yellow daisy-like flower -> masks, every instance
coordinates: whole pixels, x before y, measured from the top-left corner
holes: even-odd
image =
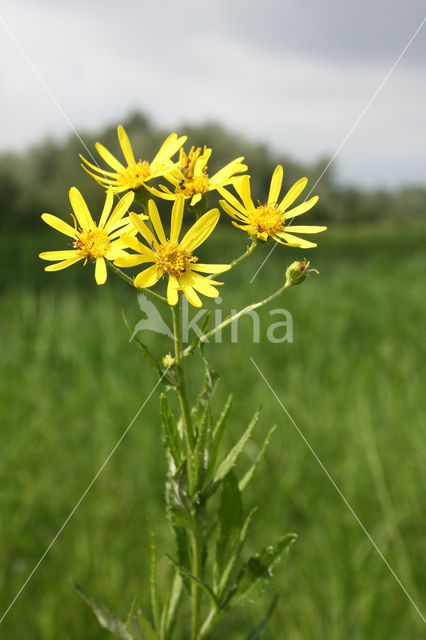
[[[303,248],[309,248],[316,247],[316,244],[292,234],[297,233],[312,234],[322,232],[328,228],[324,226],[297,226],[287,222],[309,210],[318,202],[318,196],[315,196],[292,209],[288,209],[302,192],[307,183],[307,178],[302,178],[295,183],[280,202],[278,202],[283,179],[283,166],[278,165],[273,174],[270,185],[268,201],[265,205],[259,202],[257,207],[252,201],[249,176],[244,176],[239,180],[234,180],[234,186],[242,202],[241,202],[224,188],[218,190],[225,199],[220,201],[222,208],[236,221],[233,225],[264,241],[272,238],[281,244]]]
[[[247,170],[247,166],[242,164],[243,156],[235,159],[213,175],[209,176],[207,172],[207,165],[211,155],[212,149],[205,147],[202,151],[201,147],[195,148],[193,146],[187,155],[183,149],[180,150],[180,155],[178,165],[172,172],[165,174],[165,178],[175,187],[174,192],[162,185],[159,190],[151,188],[149,190],[159,197],[172,200],[176,199],[180,195],[184,195],[185,198],[191,198],[190,205],[193,206],[209,191],[218,189],[219,187],[229,185],[232,177]]]
[[[220,294],[214,285],[224,284],[200,275],[200,273],[217,274],[229,270],[231,265],[221,264],[206,264],[198,263],[198,258],[192,254],[212,233],[220,217],[219,209],[213,209],[206,213],[195,222],[179,243],[179,235],[181,230],[184,208],[184,196],[179,196],[173,204],[171,219],[171,229],[169,239],[165,234],[158,210],[153,200],[148,203],[149,216],[157,237],[139,217],[130,213],[131,219],[137,229],[150,246],[148,247],[129,235],[122,236],[123,242],[138,253],[117,258],[114,264],[120,267],[129,267],[145,263],[154,264],[138,274],[134,281],[134,285],[140,288],[151,287],[163,276],[168,276],[167,298],[169,305],[175,305],[178,301],[178,291],[182,290],[188,301],[195,307],[202,307],[202,302],[197,292],[209,297],[215,298]]]
[[[171,171],[174,167],[171,158],[180,148],[186,140],[186,136],[179,137],[174,132],[164,141],[154,159],[150,162],[140,159],[136,162],[128,136],[123,126],[119,125],[117,129],[119,142],[126,162],[124,165],[117,159],[99,142],[95,145],[98,152],[102,158],[114,171],[104,170],[93,164],[80,155],[84,163],[81,167],[102,186],[111,187],[116,194],[129,190],[135,190],[146,185],[151,180]]]
[[[83,259],[86,264],[89,259],[95,262],[95,278],[98,285],[105,284],[107,277],[107,270],[105,259],[112,261],[121,256],[127,255],[125,248],[120,236],[124,233],[136,235],[136,231],[128,216],[124,217],[133,201],[135,193],[131,192],[124,195],[111,213],[113,202],[113,189],[108,189],[105,202],[99,223],[94,222],[86,203],[80,192],[76,187],[72,187],[69,192],[69,197],[73,211],[74,227],[57,217],[48,213],[42,214],[42,219],[49,225],[72,239],[72,249],[59,251],[49,251],[38,254],[44,260],[57,262],[46,267],[45,271],[57,271],[65,268]]]

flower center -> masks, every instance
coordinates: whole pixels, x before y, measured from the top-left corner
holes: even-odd
[[[176,187],[174,192],[177,194],[182,194],[189,197],[198,194],[204,195],[208,191],[209,185],[209,179],[207,174],[203,172],[200,176],[193,176],[189,175],[182,179]]]
[[[127,187],[131,189],[136,189],[142,186],[151,173],[150,164],[148,161],[139,160],[137,163],[130,165],[123,171],[118,173],[117,178],[121,186]]]
[[[165,243],[160,245],[156,252],[156,263],[157,267],[161,273],[178,278],[182,276],[190,268],[190,264],[196,262],[199,258],[192,256],[190,252],[176,244],[169,241]]]
[[[103,229],[97,228],[91,231],[80,231],[74,244],[74,248],[78,249],[82,255],[87,259],[95,259],[103,257],[107,254],[110,248],[110,241],[107,232]]]
[[[247,218],[251,228],[249,232],[263,240],[267,240],[267,238],[282,230],[285,219],[285,214],[281,213],[276,206],[267,204],[258,206],[254,211],[248,213]]]

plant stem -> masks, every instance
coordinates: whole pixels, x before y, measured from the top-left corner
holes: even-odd
[[[251,243],[243,254],[231,262],[231,269],[233,268],[249,257],[259,243],[258,239],[254,236],[252,236],[251,239]]]
[[[287,282],[271,295],[256,303],[250,304],[238,312],[231,316],[229,316],[221,323],[205,334],[199,341],[195,343],[195,346],[191,345],[186,348],[183,352],[184,357],[191,354],[194,349],[198,346],[199,342],[207,342],[210,337],[211,337],[228,325],[250,311],[254,310],[267,304],[279,296],[293,285]]]
[[[194,472],[192,458],[195,445],[195,441],[186,385],[182,341],[181,310],[181,292],[177,304],[172,308],[173,316],[176,378],[177,382],[176,387],[179,399],[184,429],[184,434],[186,453],[189,492],[192,496],[196,488],[197,478],[194,477]],[[191,573],[196,577],[200,577],[201,567],[201,559],[199,533],[197,514],[197,505],[193,504],[193,529],[189,533],[191,540]],[[191,607],[192,613],[191,640],[197,640],[200,621],[200,590],[196,582],[191,582]]]
[[[107,267],[113,272],[121,277],[128,284],[134,288],[134,279],[127,275],[120,269],[111,262],[106,260]],[[148,288],[144,288],[144,292],[158,301],[164,304],[168,305],[167,299],[160,295],[152,291]]]

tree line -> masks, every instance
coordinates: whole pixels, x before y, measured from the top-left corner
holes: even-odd
[[[26,228],[34,232],[40,228],[40,215],[43,211],[65,216],[69,213],[68,190],[73,184],[81,190],[89,205],[95,211],[102,205],[103,197],[102,192],[93,180],[80,167],[77,155],[81,153],[90,160],[89,151],[98,159],[93,143],[100,141],[117,156],[121,157],[115,126],[109,126],[96,133],[82,133],[81,137],[87,148],[73,134],[63,141],[48,139],[24,152],[0,154],[0,224],[2,228]],[[315,190],[320,197],[319,203],[310,214],[310,222],[320,221],[347,224],[396,218],[407,220],[424,219],[426,208],[426,186],[407,186],[394,191],[383,189],[364,190],[356,187],[340,185],[336,180],[331,166],[324,175]],[[244,156],[252,174],[253,187],[252,192],[258,194],[261,201],[266,201],[271,175],[278,162],[284,166],[285,174],[284,186],[288,189],[294,181],[306,174],[312,186],[328,164],[329,159],[325,157],[309,165],[301,165],[285,155],[272,152],[266,144],[254,143],[216,123],[207,123],[202,125],[189,125],[180,127],[178,133],[188,135],[189,143],[199,147],[205,145],[214,148],[208,171],[212,173],[236,157]],[[146,116],[140,113],[133,113],[122,123],[130,136],[135,154],[143,153],[143,159],[152,159],[168,132],[154,126]],[[212,198],[212,205],[216,206],[217,198]]]

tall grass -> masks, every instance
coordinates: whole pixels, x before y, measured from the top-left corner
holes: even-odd
[[[278,424],[270,450],[247,498],[263,505],[253,530],[252,550],[274,540],[284,531],[296,531],[300,539],[274,582],[282,598],[264,637],[294,640],[388,639],[411,640],[423,638],[424,624],[253,365],[252,357],[419,607],[426,596],[426,564],[424,550],[425,439],[424,430],[426,409],[424,320],[426,309],[424,290],[426,228],[379,228],[328,232],[309,256],[322,273],[289,292],[278,304],[292,311],[295,342],[271,345],[262,330],[260,343],[252,343],[251,318],[241,319],[237,345],[225,329],[222,344],[208,345],[205,350],[221,377],[216,396],[218,405],[230,390],[234,391],[234,409],[228,439],[233,441],[259,404],[263,407],[258,442],[272,423]],[[33,253],[48,248],[43,238],[2,238],[6,266],[3,272],[4,293],[0,297],[2,345],[0,402],[1,473],[0,492],[0,588],[2,612],[6,608],[153,387],[155,379],[129,340],[120,316],[123,307],[132,325],[140,318],[135,294],[122,283],[96,288],[90,264],[86,273],[78,266],[58,274],[44,274]],[[1,637],[51,640],[107,637],[73,591],[72,579],[122,615],[137,592],[147,601],[148,518],[157,523],[162,544],[168,541],[162,506],[163,461],[156,392],[0,626]],[[225,278],[232,283],[222,289],[224,308],[237,308],[278,287],[287,264],[301,254],[278,247],[252,285],[249,281],[266,254],[256,255],[245,271]],[[231,640],[245,640],[250,620],[255,622],[273,594],[269,592],[264,601],[218,632]],[[145,339],[161,354],[168,350],[167,338],[150,335]],[[263,328],[272,321],[267,308],[262,311]],[[231,256],[231,246],[223,235],[223,251]],[[247,449],[247,457],[256,456],[256,450]]]

